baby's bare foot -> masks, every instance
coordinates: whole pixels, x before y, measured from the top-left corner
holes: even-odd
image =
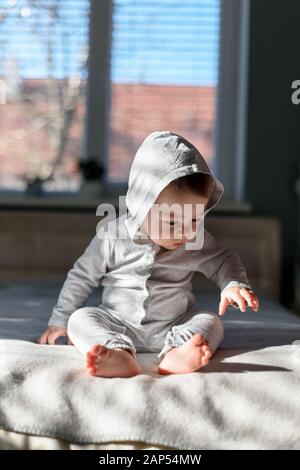
[[[103,377],[130,377],[140,373],[141,369],[135,358],[133,356],[128,350],[122,349],[111,349],[101,345],[97,344],[92,346],[86,357],[86,366],[89,373],[96,376]]]
[[[208,364],[209,360],[212,355],[208,342],[201,334],[197,333],[182,345],[174,348],[169,351],[160,363],[158,367],[158,371],[160,374],[187,373],[193,372]]]

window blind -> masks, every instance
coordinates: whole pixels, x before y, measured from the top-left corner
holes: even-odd
[[[186,2],[179,0],[114,0],[111,61],[111,82],[112,86],[111,127],[109,154],[109,176],[111,180],[126,181],[135,151],[147,134],[155,130],[171,130],[182,134],[193,142],[199,149],[207,160],[213,163],[214,153],[214,131],[216,115],[216,101],[218,78],[220,20],[221,10],[220,0],[193,0]]]

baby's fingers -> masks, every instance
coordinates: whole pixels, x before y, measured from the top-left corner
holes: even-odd
[[[225,297],[223,297],[220,302],[219,307],[219,315],[222,316],[224,315],[229,304],[229,302],[227,298]]]
[[[254,306],[253,303],[253,299],[250,293],[247,289],[240,289],[240,295],[244,297],[246,300],[249,307],[253,307]]]
[[[259,305],[260,307],[259,301],[256,295],[254,293],[253,305],[254,303],[253,309],[256,311],[260,310],[259,309]]]
[[[239,307],[242,312],[246,312],[247,304],[245,299],[239,294],[231,294],[232,298]]]
[[[39,338],[37,342],[37,343],[42,345],[47,344],[48,334],[47,330],[46,332],[43,333]]]
[[[246,298],[248,304],[253,310],[257,311],[259,307],[259,303],[257,298],[253,291],[250,291],[246,289],[242,288],[240,291],[240,294],[245,298]]]
[[[61,336],[65,336],[60,333],[62,332],[53,332],[49,334],[48,339],[48,343],[51,345],[55,345],[55,343],[56,339],[57,339]]]

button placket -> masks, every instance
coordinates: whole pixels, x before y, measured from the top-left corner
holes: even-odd
[[[148,289],[147,288],[147,281],[148,279],[151,275],[152,265],[154,264],[155,260],[155,256],[158,251],[159,251],[160,247],[156,244],[152,244],[147,250],[146,258],[145,258],[148,264],[145,270],[146,274],[145,286],[145,290],[146,290],[148,295],[147,296],[144,300],[143,305],[144,305],[144,309],[149,309],[150,303],[150,293]]]

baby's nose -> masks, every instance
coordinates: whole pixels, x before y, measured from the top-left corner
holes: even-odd
[[[183,236],[183,238],[184,242],[188,242],[188,241],[193,239],[195,236],[195,232],[192,230],[185,230]]]

